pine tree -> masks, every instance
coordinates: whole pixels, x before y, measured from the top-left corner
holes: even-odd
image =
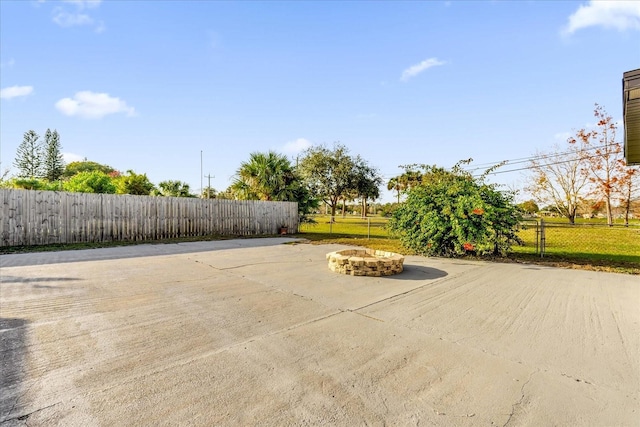
[[[47,180],[51,182],[56,181],[64,174],[64,163],[61,151],[61,146],[57,130],[51,131],[47,129],[44,139],[44,175]]]
[[[43,160],[42,145],[38,142],[39,136],[35,131],[30,130],[24,133],[23,140],[17,149],[14,165],[19,169],[18,177],[33,179],[42,177],[43,167]]]

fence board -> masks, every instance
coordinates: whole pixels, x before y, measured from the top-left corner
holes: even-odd
[[[41,245],[60,243],[156,240],[190,236],[231,235],[247,236],[276,234],[280,225],[285,224],[295,231],[298,225],[297,202],[234,201],[230,200],[78,193],[8,189],[0,189],[0,246]]]

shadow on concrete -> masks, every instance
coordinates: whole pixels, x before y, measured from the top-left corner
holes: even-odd
[[[384,277],[385,280],[431,280],[441,278],[446,276],[449,274],[445,271],[419,265],[413,265],[405,263],[403,272],[395,275],[389,276]]]
[[[0,424],[12,419],[12,413],[24,391],[23,386],[26,358],[26,351],[27,345],[26,341],[27,321],[23,319],[11,318],[0,318],[0,366],[1,370],[0,379]]]
[[[74,281],[83,280],[83,279],[71,277],[39,277],[35,278],[31,277],[25,277],[6,275],[2,275],[0,279],[0,283],[5,284],[26,284],[24,285],[32,284],[33,287],[38,288],[55,288],[55,286],[51,286],[35,284],[33,283],[48,282],[46,283],[57,282]]]
[[[144,243],[103,248],[65,250],[11,254],[0,255],[0,267],[14,267],[88,261],[97,261],[141,257],[170,255],[183,254],[221,250],[274,246],[284,244],[289,244],[303,241],[303,239],[283,237],[273,237],[269,238],[247,238],[220,240],[173,243]]]

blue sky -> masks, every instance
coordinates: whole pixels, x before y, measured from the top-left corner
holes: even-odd
[[[0,1],[0,139],[1,169],[11,167],[24,132],[33,129],[42,136],[47,128],[58,129],[66,161],[86,159],[145,174],[155,183],[170,179],[187,181],[195,192],[201,187],[201,150],[204,175],[212,174],[211,187],[224,191],[238,166],[254,151],[275,150],[295,159],[300,150],[310,145],[342,143],[377,167],[386,180],[400,173],[399,164],[424,163],[448,167],[471,156],[475,165],[527,157],[565,141],[569,133],[592,122],[594,102],[603,105],[616,120],[622,116],[621,73],[640,67],[640,2],[481,1],[341,2],[104,1],[94,0],[53,1]],[[497,174],[490,179],[515,188],[527,183],[523,172]],[[393,201],[393,196],[385,191],[383,201]]]

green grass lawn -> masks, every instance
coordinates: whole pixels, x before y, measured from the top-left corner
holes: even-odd
[[[335,237],[361,237],[382,238],[386,239],[390,237],[390,234],[386,227],[389,219],[382,217],[371,217],[364,219],[359,217],[349,216],[344,217],[338,216],[335,217],[335,222],[331,223],[330,216],[314,216],[315,223],[301,225],[300,229],[303,233],[320,234],[331,234]]]
[[[543,259],[536,252],[536,224],[532,222],[518,234],[524,241],[524,246],[515,246],[509,260],[520,262],[533,262],[561,266],[640,274],[640,221],[631,222],[630,227],[607,227],[604,220],[594,219],[577,221],[578,226],[569,226],[567,219],[546,219],[546,251]],[[397,238],[393,237],[386,228],[387,219],[382,217],[371,217],[367,219],[350,216],[335,216],[335,222],[331,224],[329,216],[315,216],[316,224],[303,224],[300,228],[300,236],[315,242],[349,244],[408,254],[413,254],[402,246]]]

